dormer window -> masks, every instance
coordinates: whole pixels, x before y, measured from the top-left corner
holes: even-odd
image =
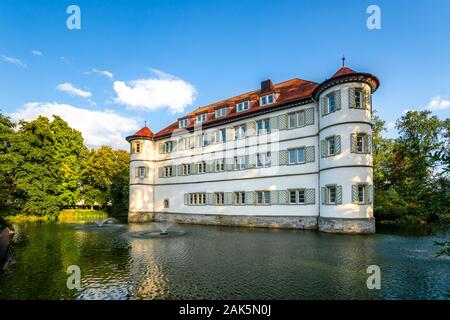
[[[187,127],[188,123],[188,119],[182,119],[184,120],[180,120],[179,123],[179,128]]]
[[[196,121],[197,119],[197,124],[200,123],[205,122],[207,118],[207,114],[205,113],[197,115]]]
[[[236,112],[240,112],[248,110],[250,105],[250,103],[247,99],[247,101],[241,102],[236,105]]]
[[[222,108],[215,111],[215,118],[221,118],[226,116],[227,112],[227,108]]]
[[[268,95],[267,95],[260,97],[260,106],[270,105],[271,104],[275,102],[275,96],[274,94],[270,94]]]

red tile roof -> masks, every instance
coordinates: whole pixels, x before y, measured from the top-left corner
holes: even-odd
[[[148,138],[152,139],[154,136],[153,132],[146,126],[145,126],[138,131],[132,135],[127,137],[126,140],[129,141],[140,138]]]
[[[193,111],[186,116],[179,118],[179,119],[195,117],[197,114],[208,113],[207,120],[202,124],[211,124],[220,122],[226,119],[227,120],[267,109],[290,102],[311,98],[313,92],[318,85],[317,83],[301,79],[296,78],[273,85],[273,90],[264,93],[264,95],[273,92],[279,96],[274,103],[266,106],[259,106],[259,98],[261,90],[255,90],[224,100],[199,108]],[[155,138],[166,136],[171,134],[175,129],[179,128],[178,121],[177,121],[155,134]],[[237,113],[235,107],[235,103],[250,100],[250,106],[249,110]],[[228,108],[228,112],[226,116],[222,118],[214,118],[214,110],[221,107]],[[185,129],[193,128],[195,122],[191,122]]]
[[[347,67],[342,67],[331,77],[334,78],[345,75],[352,74],[356,74],[357,72]]]

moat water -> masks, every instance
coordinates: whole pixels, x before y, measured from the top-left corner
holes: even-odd
[[[48,223],[42,224],[30,223],[19,226],[12,251],[16,263],[0,273],[0,299],[448,299],[450,292],[450,257],[436,257],[437,246],[432,245],[434,241],[450,240],[449,233],[439,233],[432,235],[425,231],[402,234],[391,230],[381,229],[379,234],[369,236],[351,236],[335,235],[296,230],[277,230],[185,225],[175,225],[170,229],[183,235],[174,237],[139,237],[131,235],[152,233],[158,231],[154,225],[123,224],[116,227],[96,228],[84,228],[80,225]],[[368,290],[366,283],[368,276],[367,267],[371,265],[378,265],[381,271],[381,290]],[[81,274],[81,289],[67,289],[67,279],[71,275],[65,272],[70,265],[79,265]]]

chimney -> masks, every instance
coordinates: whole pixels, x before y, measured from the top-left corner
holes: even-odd
[[[261,82],[261,92],[271,91],[270,90],[272,89],[273,85],[271,80],[269,79],[266,80]]]

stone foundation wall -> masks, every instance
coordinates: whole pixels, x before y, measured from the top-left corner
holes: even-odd
[[[316,230],[331,233],[354,234],[371,234],[375,233],[375,218],[365,219],[353,219],[327,218],[312,216],[263,216],[223,215],[191,214],[154,212],[129,212],[128,221],[134,223],[142,223],[154,221],[161,222],[173,222],[183,224],[191,224],[214,225],[252,227],[283,228],[295,229]]]
[[[302,217],[296,216],[249,216],[235,215],[231,216],[227,215],[186,214],[174,213],[163,213],[159,212],[155,213],[139,212],[130,212],[128,218],[128,222],[136,222],[140,223],[153,221],[166,222],[174,222],[178,223],[212,225],[234,226],[255,227],[282,228],[302,229],[311,230],[317,230],[317,216],[311,216]]]
[[[330,218],[319,217],[318,222],[318,227],[319,231],[331,233],[357,234],[375,234],[375,219],[373,218],[352,219]]]

